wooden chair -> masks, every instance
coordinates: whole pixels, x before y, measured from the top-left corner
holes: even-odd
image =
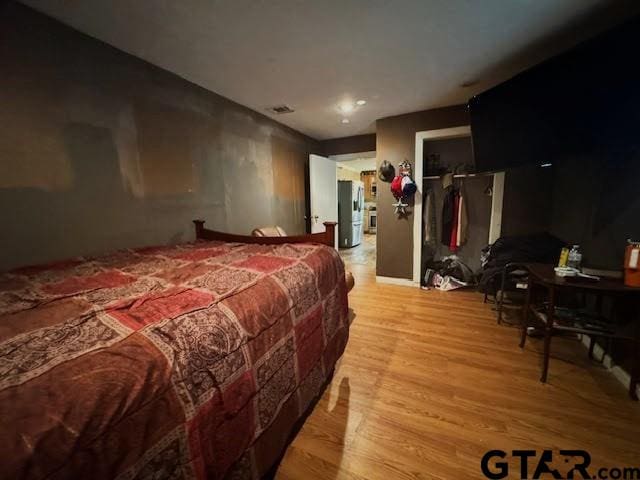
[[[507,263],[504,267],[501,274],[499,295],[496,291],[495,299],[497,314],[497,323],[502,324],[504,308],[504,302],[507,292],[526,292],[528,279],[528,272],[522,264],[516,263]],[[511,304],[516,304],[512,300]]]
[[[257,237],[283,237],[287,236],[287,235],[283,228],[279,226],[268,226],[264,227],[257,228],[252,231],[252,236]]]

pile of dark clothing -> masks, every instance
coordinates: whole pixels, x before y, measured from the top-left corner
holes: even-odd
[[[451,255],[443,258],[437,261],[433,260],[428,261],[423,283],[424,286],[437,288],[441,290],[450,290],[475,285],[475,277],[473,271],[455,255]]]
[[[494,295],[498,291],[502,272],[505,266],[510,263],[557,263],[562,249],[565,245],[563,241],[547,232],[534,234],[518,236],[504,236],[482,250],[482,267],[478,287],[480,291]]]

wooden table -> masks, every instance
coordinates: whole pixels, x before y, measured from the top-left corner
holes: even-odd
[[[626,339],[634,342],[635,346],[629,393],[632,399],[637,400],[636,386],[640,378],[640,317],[633,318],[633,335],[622,335],[618,333],[610,333],[600,329],[566,325],[560,324],[556,315],[556,304],[559,291],[569,289],[596,295],[617,297],[633,295],[640,301],[640,288],[626,287],[621,279],[602,278],[598,281],[577,280],[573,278],[555,276],[554,265],[529,263],[521,265],[529,272],[529,279],[523,315],[520,347],[524,347],[531,313],[544,323],[544,352],[541,382],[546,382],[548,373],[551,339],[555,333],[570,332],[593,336]],[[537,289],[546,290],[548,299],[546,307],[541,311],[532,299]]]

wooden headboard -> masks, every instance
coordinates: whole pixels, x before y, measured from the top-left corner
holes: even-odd
[[[270,244],[299,243],[307,243],[309,242],[325,244],[335,248],[335,227],[338,222],[323,222],[326,232],[294,236],[268,237],[258,237],[243,235],[238,235],[220,232],[204,228],[205,220],[193,220],[195,227],[197,239],[212,240],[243,243]]]

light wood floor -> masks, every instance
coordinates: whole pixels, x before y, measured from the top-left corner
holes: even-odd
[[[554,355],[551,360],[549,384],[539,383],[541,342],[530,339],[524,351],[519,348],[517,330],[512,327],[496,325],[494,313],[479,293],[424,291],[414,288],[376,284],[373,267],[365,265],[351,265],[357,282],[348,299],[356,315],[352,325],[349,343],[331,384],[287,452],[278,472],[277,479],[403,479],[426,478],[455,479],[483,478],[479,468],[481,456],[489,449],[584,449],[590,452],[595,466],[640,466],[640,406],[628,399],[625,388],[599,366],[588,361],[585,349],[574,340],[554,339]],[[516,468],[512,466],[510,478],[518,478]],[[553,463],[563,473],[567,467]]]
[[[356,265],[370,266],[375,269],[376,255],[376,234],[370,234],[364,233],[362,241],[357,247],[340,249],[339,252],[345,263],[347,266]]]

